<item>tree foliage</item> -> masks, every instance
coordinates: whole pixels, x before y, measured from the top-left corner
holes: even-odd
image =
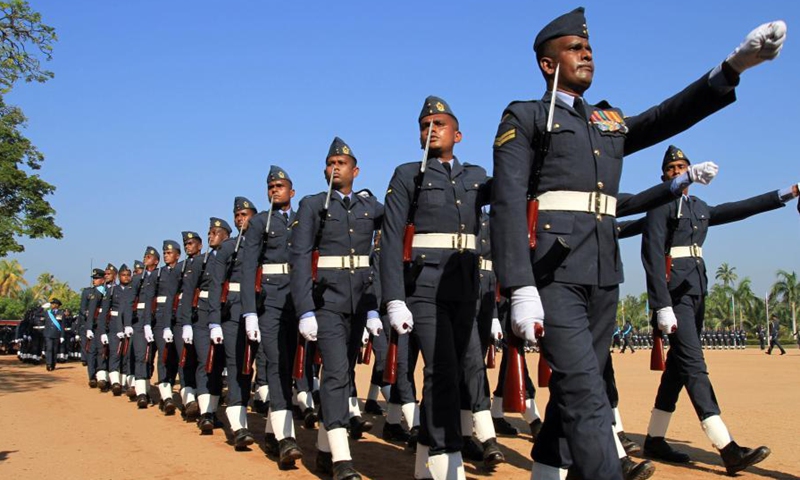
[[[57,39],[54,28],[42,23],[41,14],[32,10],[27,1],[19,0],[11,1],[0,1],[0,66],[0,93],[7,93],[18,80],[22,79],[28,82],[45,82],[54,76],[53,72],[46,70],[42,68],[40,56],[46,61],[52,60],[53,45]]]

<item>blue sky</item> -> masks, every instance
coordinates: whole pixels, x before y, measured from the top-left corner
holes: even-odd
[[[231,217],[233,197],[242,194],[265,208],[265,177],[271,163],[283,166],[292,177],[299,197],[323,190],[322,166],[329,145],[335,134],[349,142],[362,170],[356,184],[382,196],[395,165],[420,159],[416,119],[424,98],[431,93],[446,98],[459,118],[464,139],[455,151],[461,160],[491,168],[493,139],[502,110],[511,100],[539,98],[545,89],[530,45],[539,29],[550,20],[580,4],[563,2],[408,1],[400,2],[259,2],[155,1],[115,2],[77,1],[31,1],[60,37],[49,67],[57,76],[46,84],[19,85],[6,100],[21,106],[30,119],[26,133],[47,157],[41,175],[59,188],[50,199],[64,232],[64,240],[25,240],[26,252],[14,256],[26,267],[29,282],[45,270],[77,288],[87,284],[90,265],[130,263],[150,244],[159,248],[163,239],[179,239],[181,230],[206,231],[209,216]],[[799,7],[793,1],[654,1],[584,1],[596,63],[595,82],[585,97],[594,104],[603,98],[633,115],[675,93],[723,60],[753,27],[768,21],[784,18],[790,29],[781,58],[744,73],[736,103],[673,140],[694,161],[714,160],[722,167],[711,186],[692,189],[711,205],[747,197],[799,181],[796,84],[800,75]],[[740,277],[750,276],[758,293],[767,289],[778,269],[798,270],[800,219],[794,205],[733,225],[716,227],[703,249],[711,274],[723,261],[735,266]],[[624,191],[637,191],[656,183],[666,142],[627,158],[622,183]],[[637,239],[622,242],[627,279],[622,294],[645,291]]]

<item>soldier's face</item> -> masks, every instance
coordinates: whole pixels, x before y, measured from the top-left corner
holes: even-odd
[[[689,165],[686,161],[682,160],[677,160],[667,164],[664,168],[662,177],[662,181],[670,180],[678,176],[687,171]]]
[[[155,267],[159,264],[159,260],[157,256],[150,254],[148,254],[143,257],[143,262],[146,268]]]
[[[594,67],[592,49],[587,39],[577,36],[564,36],[549,41],[546,47],[546,54],[539,60],[539,66],[547,78],[551,78],[555,74],[556,66],[560,64],[558,90],[580,96],[590,87],[593,79]]]
[[[143,269],[141,268],[135,268],[133,273],[135,274],[133,275],[140,275],[143,271]]]
[[[208,238],[209,246],[214,249],[218,248],[222,243],[222,242],[229,237],[228,231],[220,227],[213,227],[209,229]]]
[[[238,230],[241,231],[246,230],[249,220],[254,214],[254,210],[247,208],[234,212],[234,222]]]
[[[284,179],[268,182],[268,196],[274,201],[274,208],[283,208],[290,203],[291,199],[295,196],[295,192],[290,182]]]
[[[106,270],[105,273],[105,283],[110,283],[114,282],[116,278],[116,274],[115,271],[111,270]]]
[[[92,281],[93,285],[96,286],[102,285],[105,281],[105,278],[94,278]]]
[[[428,133],[431,123],[434,129],[431,131],[430,152],[438,157],[443,153],[448,153],[452,152],[455,144],[460,142],[462,138],[462,134],[458,129],[457,121],[450,115],[440,113],[427,116],[422,118],[419,124],[420,130],[420,140],[421,148],[425,148]]]
[[[165,263],[169,265],[174,265],[178,260],[180,256],[180,252],[177,250],[172,249],[168,250],[164,250],[163,253]]]
[[[333,187],[338,190],[352,187],[354,180],[358,175],[359,171],[354,159],[348,155],[336,155],[329,157],[326,161],[326,167],[324,172],[326,181],[330,181],[331,175],[333,175]]]
[[[188,256],[193,256],[197,254],[201,251],[202,247],[202,241],[198,238],[192,238],[184,242],[185,251]]]
[[[120,282],[123,285],[128,285],[131,281],[131,273],[128,269],[124,271],[120,272],[119,276]]]

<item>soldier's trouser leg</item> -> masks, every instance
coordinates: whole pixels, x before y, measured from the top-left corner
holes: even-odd
[[[674,412],[680,390],[685,387],[698,417],[701,421],[713,415],[719,415],[720,411],[710,379],[699,341],[699,333],[704,317],[704,296],[684,296],[673,300],[673,309],[678,322],[678,328],[675,333],[670,334],[670,348],[667,355],[666,368],[662,375],[654,408],[667,412]]]
[[[260,342],[255,352],[255,362],[254,360],[255,373],[253,385],[253,389],[257,394],[255,398],[262,401],[260,394],[258,394],[259,390],[269,385],[268,380],[267,364],[266,343],[262,334],[261,342]]]
[[[109,372],[120,372],[121,368],[121,350],[119,354],[118,352],[121,348],[122,340],[116,337],[116,332],[109,332],[108,336],[109,340],[108,351],[109,352],[108,367]]]
[[[87,343],[86,330],[81,328],[79,332],[80,342],[80,348],[79,350],[80,354],[80,358],[83,363],[87,363],[88,367],[88,360],[89,352],[87,352],[85,347]]]
[[[619,403],[619,395],[616,384],[614,368],[613,367],[612,356],[609,356],[603,371],[603,378],[606,388],[606,392],[611,408],[617,408]]]
[[[238,310],[231,313],[231,319],[222,323],[226,370],[228,387],[227,406],[244,407],[249,403],[251,387],[252,375],[243,375],[242,371],[244,363],[244,351],[247,340],[244,322],[232,319],[241,319]]]
[[[494,391],[493,396],[502,398],[509,355],[507,355],[507,351],[504,351],[498,371],[497,383]],[[535,397],[536,391],[528,370],[527,362],[523,362],[526,390],[526,399],[534,399]],[[504,331],[509,332],[510,331],[510,324],[505,323],[504,327]]]
[[[176,351],[177,365],[177,371],[180,381],[180,393],[182,405],[185,407],[192,402],[196,401],[196,390],[197,386],[196,375],[196,356],[193,345],[184,342],[182,336],[182,329],[177,326],[174,330],[179,334],[174,337]],[[185,355],[184,366],[180,367],[180,359]]]
[[[86,356],[87,370],[90,380],[96,378],[97,369],[98,346],[100,343],[99,335],[90,340],[86,339],[89,343],[89,352],[86,352]]]
[[[407,334],[398,336],[398,343],[397,348],[398,352],[397,373],[397,378],[395,383],[390,390],[390,403],[396,404],[401,406],[416,403],[417,399],[414,372],[419,354],[419,349],[413,335]],[[385,330],[390,334],[391,327],[388,323],[388,317],[384,323]],[[408,425],[413,427],[414,419],[410,418],[406,418]]]
[[[546,316],[543,351],[552,371],[549,388],[551,396],[547,407],[544,424],[532,452],[534,462],[556,468],[568,465],[570,456],[579,477],[601,480],[622,480],[621,467],[613,436],[612,413],[605,390],[601,369],[607,361],[615,319],[619,287],[586,286],[554,282],[538,286]],[[566,445],[560,448],[559,437],[566,438]]]
[[[297,341],[297,321],[293,310],[268,306],[259,318],[259,324],[262,342],[266,356],[265,361],[267,378],[265,382],[270,388],[269,396],[271,412],[291,410],[292,390],[292,369]]]
[[[65,338],[64,342],[60,342],[57,347],[57,360],[66,361],[69,357],[69,351],[68,347],[70,342],[72,339],[72,334],[68,332],[64,333]]]
[[[461,409],[476,412],[490,410],[489,386],[484,358],[484,351],[479,335],[478,322],[474,321],[472,327],[468,344],[465,350],[462,366],[463,372],[461,383]],[[465,436],[469,436],[472,432],[461,432]]]
[[[42,353],[44,349],[44,340],[43,335],[41,330],[31,330],[31,352],[36,362],[40,362],[42,357]]]
[[[162,330],[159,328],[154,328],[155,344],[157,351],[156,367],[158,375],[158,383],[174,385],[177,373],[178,353],[174,342],[168,343],[163,339]]]
[[[135,329],[132,339],[132,347],[135,364],[134,373],[136,380],[145,380],[149,378],[147,352],[147,344],[144,333],[141,329]],[[155,348],[154,343],[150,348]]]
[[[370,383],[377,386],[382,387],[388,385],[383,379],[386,361],[386,356],[388,348],[388,336],[391,331],[391,327],[385,315],[382,319],[383,327],[383,331],[381,335],[372,338],[372,359],[373,365]]]
[[[414,317],[414,327],[412,334],[419,345],[424,361],[424,380],[422,400],[420,407],[420,426],[419,443],[429,447],[429,456],[447,453],[461,452],[463,442],[460,421],[460,411],[453,407],[461,404],[459,387],[463,370],[463,359],[475,320],[476,301],[459,302],[455,301],[440,301],[412,296],[407,299],[408,306]]]
[[[59,339],[45,338],[45,355],[46,365],[50,367],[54,367],[55,365],[56,356],[57,348],[59,343]]]

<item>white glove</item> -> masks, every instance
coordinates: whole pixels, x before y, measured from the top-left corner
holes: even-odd
[[[245,316],[245,329],[249,340],[255,342],[260,342],[260,332],[258,324],[258,316],[254,314],[249,314]]]
[[[134,331],[132,327],[131,326],[127,326],[125,327],[124,328],[124,334],[125,336],[130,338],[133,335]]]
[[[108,336],[107,334],[101,334],[101,343],[104,345],[108,345],[109,341]]]
[[[366,324],[366,328],[372,336],[376,337],[381,335],[383,330],[383,324],[380,318],[369,318]]]
[[[144,328],[144,334],[145,338],[148,343],[154,342],[154,336],[151,325],[145,325]]]
[[[532,343],[536,344],[539,338],[544,336],[544,312],[542,303],[537,288],[533,286],[527,286],[515,289],[512,293],[511,300],[511,327],[515,335]]]
[[[163,329],[162,338],[168,343],[173,343],[174,339],[173,333],[171,329],[171,328],[168,327]]]
[[[33,338],[29,335],[25,335],[25,339],[28,341],[31,341],[32,339]],[[92,337],[90,338],[93,338],[93,334]]]
[[[210,329],[210,335],[211,341],[215,344],[222,344],[223,340],[223,332],[221,326],[215,326]]]
[[[193,331],[192,326],[188,325],[184,325],[182,328],[182,339],[184,343],[188,344],[192,344],[193,342]]]
[[[125,336],[124,332],[117,332],[116,335],[118,339],[122,340]]]
[[[58,340],[60,340],[59,343],[64,343],[65,339],[62,337]]]
[[[502,329],[498,318],[493,318],[491,326],[491,336],[493,340],[501,340],[503,337]]]
[[[41,308],[45,309],[49,309],[51,306],[50,302],[47,302],[41,306],[43,307]]]
[[[692,182],[698,183],[704,185],[708,185],[717,174],[720,168],[713,162],[702,162],[694,165],[690,165],[688,169],[688,175]]]
[[[387,312],[390,324],[395,331],[402,335],[410,332],[413,328],[413,317],[404,300],[392,300],[387,303]]]
[[[94,338],[94,334],[93,334],[92,330],[87,330],[86,335],[86,337],[90,340],[92,340]]]
[[[782,47],[786,37],[787,27],[783,21],[780,20],[761,25],[749,33],[741,44],[727,57],[726,61],[736,72],[741,73],[747,69],[759,64],[766,60],[772,60],[778,56]]]
[[[80,336],[76,334],[74,338],[74,341],[80,341]]]
[[[308,317],[300,319],[298,327],[300,334],[308,341],[317,341],[318,326],[316,318],[314,315]]]
[[[656,311],[657,319],[657,324],[659,329],[666,335],[673,333],[677,330],[677,319],[673,311],[672,307],[665,307],[660,309]]]
[[[370,334],[367,328],[364,328],[363,332],[362,333],[362,346],[366,345],[368,343],[370,336]]]

